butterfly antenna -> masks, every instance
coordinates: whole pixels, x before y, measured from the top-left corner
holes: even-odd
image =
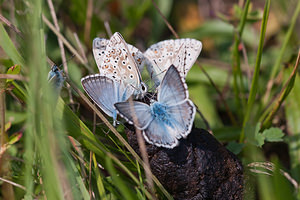
[[[61,68],[63,64],[68,62],[75,57],[75,54],[74,54],[70,57],[64,62],[57,67],[60,68]]]

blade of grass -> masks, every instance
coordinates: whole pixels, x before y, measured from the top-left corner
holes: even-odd
[[[66,82],[67,81],[73,89],[89,106],[105,124],[115,135],[124,145],[132,155],[142,166],[146,167],[148,166],[144,164],[143,161],[138,155],[127,142],[118,132],[108,121],[101,113],[93,103],[91,103],[85,95],[69,80],[67,78]],[[169,194],[161,184],[157,178],[152,174],[152,178],[155,183],[160,189],[168,199],[173,199],[171,195]],[[150,169],[146,169],[150,171],[152,170]]]
[[[291,20],[290,23],[288,30],[285,36],[284,40],[280,49],[279,55],[277,56],[276,57],[275,63],[270,74],[269,82],[267,86],[267,90],[263,99],[265,104],[268,100],[270,95],[270,93],[274,83],[274,79],[281,65],[282,59],[286,50],[289,41],[291,37],[300,12],[300,1],[298,1],[297,5]]]
[[[1,22],[0,25],[0,44],[7,55],[14,63],[15,64],[21,64],[19,65],[24,66],[24,60],[15,47],[9,36],[3,26]]]
[[[119,176],[116,171],[115,166],[114,168],[113,163],[110,157],[106,157],[106,168],[109,172],[112,178],[112,180],[115,186],[116,186],[118,190],[122,195],[123,199],[128,199],[133,200],[138,198],[134,195],[134,194],[132,190],[130,190],[130,189]]]
[[[94,167],[94,171],[96,175],[97,186],[98,188],[99,195],[102,200],[106,200],[106,196],[104,186],[102,180],[102,176],[101,178],[100,172],[98,168],[97,162],[94,152],[92,156]]]
[[[242,17],[236,31],[234,35],[234,41],[232,58],[233,64],[232,62],[233,81],[235,100],[237,107],[239,111],[239,115],[242,116],[246,103],[245,100],[245,90],[243,82],[243,76],[241,70],[241,64],[239,52],[239,46],[241,42],[241,39],[246,22],[248,12],[249,8],[250,0],[247,0],[243,10]]]
[[[268,114],[262,125],[262,129],[265,129],[270,127],[272,123],[272,121],[275,115],[284,101],[290,93],[294,86],[296,76],[299,65],[300,59],[300,49],[298,52],[298,56],[293,70],[287,82],[282,89],[279,96],[276,100],[274,106],[273,106],[271,111]],[[264,117],[264,114],[263,115]]]
[[[258,88],[258,84],[260,67],[264,42],[267,25],[269,13],[270,4],[270,0],[266,0],[265,6],[264,9],[262,22],[261,27],[260,38],[259,43],[256,60],[253,78],[252,80],[250,92],[247,104],[246,111],[243,121],[243,125],[242,130],[240,137],[240,142],[243,142],[245,136],[245,132],[246,124],[248,123],[251,113],[257,92]]]

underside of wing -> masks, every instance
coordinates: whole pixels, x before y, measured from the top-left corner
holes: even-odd
[[[101,75],[101,67],[102,67],[104,63],[104,59],[107,45],[108,45],[109,42],[110,41],[104,38],[95,38],[93,41],[93,54],[98,68]]]
[[[82,78],[82,80],[81,81],[84,89],[89,96],[106,114],[112,117],[115,117],[116,112],[114,106],[113,106],[116,102],[125,101],[132,95],[132,91],[129,90],[119,82],[117,82],[107,77],[96,74],[97,75],[93,75]]]
[[[147,58],[146,63],[147,69],[151,77],[155,82],[158,87],[163,78],[167,70],[172,64],[185,76],[189,70],[193,65],[200,53],[202,48],[202,43],[194,39],[187,38],[183,39],[167,40],[151,45],[144,53],[145,57]]]

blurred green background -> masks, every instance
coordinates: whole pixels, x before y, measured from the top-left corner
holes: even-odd
[[[102,1],[90,0],[50,0],[46,1],[0,0],[0,69],[3,76],[1,80],[0,108],[1,122],[0,180],[1,190],[0,196],[4,199],[41,198],[55,199],[152,199],[151,190],[155,190],[158,199],[171,199],[171,197],[158,182],[154,180],[154,188],[145,186],[146,179],[142,165],[120,137],[126,138],[122,124],[117,129],[117,133],[94,116],[95,108],[91,108],[78,92],[83,92],[80,81],[83,76],[97,73],[97,67],[92,54],[92,42],[95,37],[109,38],[110,32],[120,32],[126,41],[144,51],[152,44],[175,37],[168,28],[160,12],[181,38],[194,38],[202,42],[203,48],[197,63],[192,68],[187,77],[190,96],[208,122],[209,128],[199,114],[196,115],[195,126],[199,128],[210,129],[216,138],[239,157],[243,164],[245,173],[245,199],[300,199],[300,84],[297,58],[300,45],[300,0],[235,1],[207,0],[106,0]],[[60,93],[52,89],[47,80],[47,75],[53,64],[60,65],[66,65],[61,67],[69,84],[65,83]],[[58,42],[60,38],[64,47],[63,54]],[[148,81],[148,73],[144,70],[143,79]],[[13,79],[4,79],[8,75],[14,75]]]

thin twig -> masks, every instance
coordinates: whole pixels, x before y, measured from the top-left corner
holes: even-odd
[[[108,21],[104,21],[104,25],[107,33],[110,38],[112,36],[112,32]]]
[[[90,34],[91,26],[91,22],[93,11],[93,0],[88,0],[86,14],[86,18],[84,32],[84,40],[87,45],[90,41]]]
[[[207,78],[212,86],[214,87],[220,98],[220,99],[224,105],[225,107],[225,109],[231,121],[234,125],[237,125],[237,122],[234,116],[230,110],[228,104],[226,102],[222,92],[221,92],[212,79],[204,69],[198,60],[197,59],[196,63]]]
[[[78,34],[74,32],[73,34],[79,49],[83,58],[86,63],[88,62],[87,58],[85,54],[85,52],[81,43],[79,39]]]
[[[275,171],[275,167],[274,163],[268,162],[255,162],[248,164],[248,167],[252,167],[254,168],[258,167],[271,171],[273,173]],[[298,182],[290,176],[290,174],[281,169],[279,169],[281,174],[289,181],[290,181],[292,185],[293,185],[296,190],[300,190]],[[258,169],[249,169],[252,171],[256,173],[260,173],[270,175],[270,176],[273,175],[267,172],[262,171]]]
[[[196,106],[196,110],[199,115],[200,115],[204,122],[204,123],[206,126],[207,131],[213,135],[213,133],[208,122],[204,116],[203,115],[201,111],[199,110],[197,105],[194,106]]]
[[[158,7],[154,0],[151,0],[155,8],[156,8],[160,15],[163,19],[166,25],[167,25],[169,29],[175,37],[175,38],[179,39],[179,36],[178,35],[171,25],[161,11]]]
[[[23,190],[26,191],[26,188],[23,186],[17,183],[11,181],[3,178],[1,176],[0,179],[2,181],[10,184]]]
[[[0,74],[0,79],[12,79],[17,80],[24,81],[28,82],[29,80],[28,78],[21,75],[13,74]]]
[[[2,15],[0,13],[0,20],[8,26],[22,38],[23,38],[23,36],[20,30],[7,19]]]
[[[58,38],[58,42],[62,59],[63,69],[64,67],[64,72],[67,77],[69,77],[68,70],[67,62],[65,52],[63,43],[60,37],[56,37]],[[47,1],[49,6],[50,11],[55,27],[58,33],[59,31],[60,33],[60,28],[58,24],[58,22],[54,8],[52,0],[49,0]],[[67,87],[69,95],[69,100],[72,105],[74,104],[74,103],[70,86],[67,83]]]
[[[55,35],[56,33],[56,36],[60,38],[64,44],[78,59],[88,70],[89,68],[87,65],[87,64],[82,57],[77,51],[65,38],[61,33],[57,31],[53,24],[43,15],[42,16],[43,22],[52,30]]]
[[[140,152],[142,156],[143,161],[143,167],[145,170],[146,177],[148,185],[150,189],[150,193],[151,193],[153,199],[156,199],[154,193],[154,189],[152,177],[152,173],[150,167],[147,150],[146,149],[145,141],[144,140],[141,132],[142,131],[137,128],[139,125],[135,109],[134,108],[132,98],[130,98],[129,101],[130,105],[130,109],[133,114],[133,121],[135,125],[135,132],[137,136],[137,139],[139,147]]]
[[[242,40],[241,39],[241,43],[240,43],[242,48],[242,52],[244,60],[246,67],[247,78],[249,79],[247,79],[248,83],[248,88],[250,92],[251,80],[251,72],[249,63],[247,53],[247,51],[244,44]]]

